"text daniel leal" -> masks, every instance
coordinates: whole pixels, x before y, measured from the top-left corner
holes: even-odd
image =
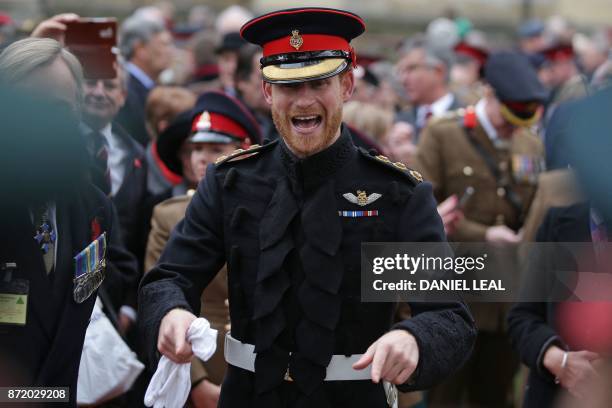
[[[418,280],[418,289],[417,282],[403,279],[395,282],[385,282],[379,279],[373,281],[373,288],[377,291],[412,291],[416,290],[423,291],[505,291],[502,280],[490,280],[486,279],[464,280],[440,279],[427,280],[429,279],[422,279]]]

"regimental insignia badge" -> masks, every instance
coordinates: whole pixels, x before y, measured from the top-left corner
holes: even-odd
[[[198,131],[206,131],[210,130],[212,126],[211,121],[210,115],[208,111],[204,111],[201,115],[199,120],[198,121],[196,126]]]
[[[299,30],[292,30],[292,34],[290,40],[290,45],[297,50],[299,50],[303,44],[303,39],[301,35],[299,34]]]
[[[368,196],[366,192],[367,191],[357,190],[357,197],[352,193],[347,193],[343,194],[343,197],[352,203],[363,207],[372,203],[381,197],[382,195],[378,193],[373,193]]]

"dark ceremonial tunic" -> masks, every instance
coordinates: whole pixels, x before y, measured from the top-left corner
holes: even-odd
[[[220,407],[387,407],[383,385],[365,381],[323,382],[332,354],[363,354],[369,346],[391,328],[395,305],[391,303],[360,303],[360,243],[374,241],[443,241],[445,237],[430,184],[417,182],[407,171],[398,169],[355,147],[347,128],[343,127],[341,137],[326,150],[303,160],[297,159],[280,140],[253,150],[254,154],[238,157],[208,168],[205,181],[201,183],[187,210],[185,219],[175,229],[158,264],[141,282],[140,308],[149,347],[155,348],[160,321],[169,310],[179,307],[197,312],[202,291],[227,260],[232,336],[257,347],[256,374],[230,365],[221,390]],[[411,303],[413,318],[399,323],[394,327],[408,330],[417,338],[420,354],[419,366],[405,389],[420,389],[429,387],[460,367],[469,356],[475,336],[473,320],[465,305],[458,303]],[[349,202],[342,194],[359,190],[383,195],[365,208]],[[338,210],[378,210],[378,216],[353,218],[339,217]],[[283,381],[287,367],[294,382]]]
[[[113,214],[110,200],[98,189],[89,184],[76,193],[56,199],[58,241],[54,270],[47,275],[40,248],[33,238],[36,232],[28,208],[11,206],[5,213],[0,214],[1,227],[0,234],[0,263],[13,262],[18,265],[13,277],[28,280],[30,285],[27,308],[27,320],[25,326],[9,325],[0,325],[0,386],[24,387],[28,386],[45,387],[69,387],[70,401],[60,406],[76,406],[77,378],[85,335],[96,298],[96,292],[92,293],[83,303],[77,304],[73,298],[75,269],[74,256],[84,249],[102,232],[107,232],[107,260],[118,259],[112,241],[117,237],[116,225],[112,225]],[[120,271],[108,264],[106,272],[112,283],[108,288],[119,289]]]

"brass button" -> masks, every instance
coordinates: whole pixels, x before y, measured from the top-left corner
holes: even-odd
[[[232,331],[231,330],[231,324],[225,324],[224,328],[226,332]]]
[[[497,190],[497,195],[500,197],[504,197],[506,193],[505,189],[502,187],[498,187]]]
[[[418,171],[414,170],[410,170],[409,172],[411,176],[417,180],[417,181],[421,182],[423,181],[423,177],[422,176]]]
[[[471,176],[473,173],[473,168],[470,166],[465,166],[463,169],[463,174],[466,176]]]
[[[226,298],[224,301],[224,305],[227,307],[229,307],[229,299]]]

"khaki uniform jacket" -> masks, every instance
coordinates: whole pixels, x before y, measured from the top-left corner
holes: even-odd
[[[230,329],[227,281],[227,270],[225,265],[202,294],[201,315],[209,321],[212,328],[218,330],[217,343],[217,351],[206,363],[195,358],[192,362],[191,376],[193,383],[205,378],[217,385],[221,384],[225,373],[226,365],[223,353],[225,335]],[[145,270],[149,271],[157,261],[169,238],[171,231],[185,215],[186,208],[191,200],[191,196],[185,195],[171,198],[162,202],[154,207],[151,223],[151,231],[149,235],[145,258]]]
[[[583,200],[583,194],[576,179],[572,171],[568,169],[557,169],[540,174],[538,183],[538,187],[532,204],[524,224],[523,233],[523,241],[528,242],[535,241],[536,234],[548,211],[552,207],[563,207],[571,205]]]
[[[495,177],[485,161],[468,137],[468,133],[463,124],[463,111],[457,111],[431,122],[423,131],[417,150],[416,167],[433,186],[434,194],[439,202],[454,194],[461,198],[468,187],[474,187],[474,192],[463,207],[464,218],[457,225],[456,231],[449,236],[449,240],[461,242],[485,242],[485,234],[488,227],[502,224],[518,231],[527,212],[535,192],[538,174],[543,164],[543,146],[539,139],[527,130],[518,130],[510,140],[497,140],[495,145],[481,125],[477,124],[472,131],[473,138],[494,161],[500,173],[499,180]],[[505,325],[505,314],[506,306],[502,304],[474,304],[472,310],[478,327],[483,330],[496,331],[503,329]],[[506,182],[521,200],[520,210],[516,209],[507,198],[503,186]]]

